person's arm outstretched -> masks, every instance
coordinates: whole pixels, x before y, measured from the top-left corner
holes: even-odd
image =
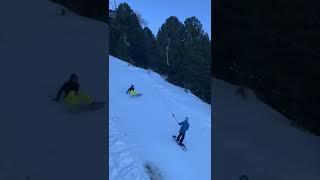
[[[134,89],[131,87],[127,90],[127,94]]]
[[[61,95],[61,94],[65,89],[65,85],[67,84],[63,84],[59,90],[57,94],[56,98],[53,99],[54,101],[58,101]]]

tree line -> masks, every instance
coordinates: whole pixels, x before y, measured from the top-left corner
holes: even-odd
[[[201,22],[195,17],[189,17],[182,24],[177,17],[173,16],[167,18],[155,36],[148,27],[143,27],[146,23],[139,13],[134,12],[127,3],[121,3],[116,10],[116,17],[109,20],[110,27],[110,34],[109,49],[111,55],[126,61],[139,67],[147,69],[151,69],[165,77],[168,82],[184,88],[190,91],[204,101],[210,104],[211,94],[210,78],[211,74],[211,42],[207,33],[204,32]]]

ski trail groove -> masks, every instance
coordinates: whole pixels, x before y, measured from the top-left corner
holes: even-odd
[[[132,143],[130,143],[130,139],[119,130],[116,126],[115,121],[121,119],[117,116],[111,116],[109,122],[109,162],[110,172],[109,179],[129,180],[133,179],[142,180],[148,180],[148,175],[144,171],[141,160],[138,153],[139,151],[139,146]]]

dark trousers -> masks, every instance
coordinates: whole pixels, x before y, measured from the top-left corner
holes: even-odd
[[[177,141],[179,141],[179,143],[182,143],[185,137],[185,133],[180,132],[177,138]]]

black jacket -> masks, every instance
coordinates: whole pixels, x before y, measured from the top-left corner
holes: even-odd
[[[135,88],[131,87],[127,90],[127,95],[130,91],[134,91],[134,89]]]
[[[62,92],[66,93],[64,94],[64,98],[67,97],[68,93],[71,91],[75,91],[77,95],[80,86],[79,83],[70,81],[67,81],[67,82],[63,84],[59,91],[57,95],[56,100],[59,100],[60,97]]]

